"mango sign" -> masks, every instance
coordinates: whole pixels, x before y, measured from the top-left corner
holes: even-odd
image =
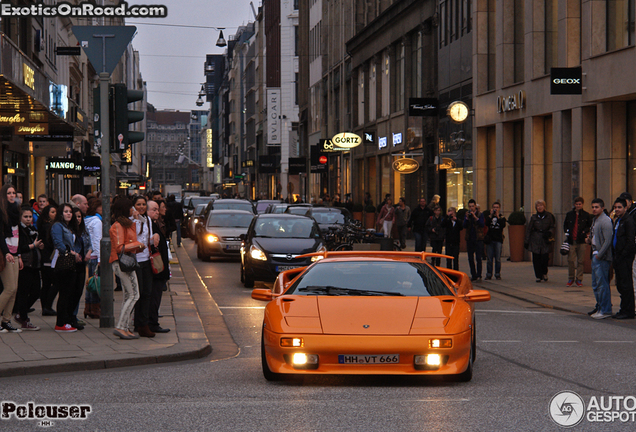
[[[361,137],[355,134],[347,132],[343,132],[335,135],[331,140],[336,146],[343,148],[352,148],[356,147],[362,143]]]
[[[418,170],[420,165],[415,159],[409,158],[401,158],[394,161],[392,165],[392,169],[397,172],[401,174],[410,174]]]

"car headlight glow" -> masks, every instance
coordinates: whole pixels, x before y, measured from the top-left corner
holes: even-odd
[[[250,248],[250,254],[251,258],[257,260],[266,261],[267,257],[263,251],[257,247],[253,245]]]
[[[194,220],[194,224],[197,224],[198,222],[198,218],[195,218]]]
[[[316,262],[324,258],[324,256],[322,255],[319,255],[311,257],[311,263]],[[325,253],[327,250],[325,246],[323,245],[315,252],[320,253]]]
[[[430,339],[429,342],[429,348],[452,348],[452,339]]]
[[[280,346],[283,347],[302,347],[304,346],[304,342],[302,338],[281,338],[280,342]]]
[[[441,356],[438,354],[427,354],[425,360],[427,365],[433,366],[437,366],[441,365]]]
[[[312,354],[298,353],[294,353],[292,357],[292,362],[293,366],[297,367],[301,367],[309,365],[317,365],[319,360],[318,355]]]
[[[216,235],[210,234],[209,233],[206,237],[206,240],[210,243],[218,242],[219,240],[219,239]]]

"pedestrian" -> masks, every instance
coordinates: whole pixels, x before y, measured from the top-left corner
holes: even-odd
[[[343,207],[343,203],[341,201],[340,195],[336,193],[334,196],[334,198],[332,204],[333,207]]]
[[[387,199],[389,199],[391,196],[392,195],[388,193],[386,194],[385,195],[384,199],[377,207],[377,212],[380,213],[382,208],[383,208],[386,203]]]
[[[371,196],[369,192],[365,192],[364,197],[364,207],[366,207],[372,205],[373,205],[373,200],[372,202]]]
[[[463,228],[463,223],[458,220],[455,207],[449,207],[447,211],[447,215],[444,219],[443,224],[445,231],[445,254],[454,258],[452,259],[447,259],[447,268],[457,270],[459,270],[459,257],[461,236],[461,231]]]
[[[612,317],[616,319],[634,319],[635,312],[634,289],[632,279],[632,265],[636,252],[636,246],[634,242],[636,235],[633,219],[627,213],[627,203],[625,199],[618,197],[614,203],[614,211],[617,218],[615,223],[612,244],[613,249],[612,253],[614,270],[616,279],[616,286],[621,298],[620,307],[619,312]]]
[[[436,253],[441,254],[442,252],[445,236],[445,231],[443,225],[441,206],[437,205],[433,209],[433,214],[426,223],[426,230],[430,240],[432,248],[432,253]],[[439,266],[441,262],[441,258],[432,258],[432,265]]]
[[[612,310],[611,295],[609,281],[609,275],[611,266],[613,259],[612,250],[613,232],[613,225],[612,221],[605,211],[603,199],[595,198],[592,202],[592,211],[593,219],[591,228],[586,240],[586,243],[591,245],[592,251],[592,286],[596,301],[595,308],[587,314],[596,319],[602,319],[612,317]]]
[[[487,260],[487,269],[486,280],[491,280],[493,275],[493,260],[494,262],[494,275],[497,280],[501,280],[501,255],[504,236],[503,232],[507,222],[505,217],[501,213],[501,204],[495,201],[492,205],[490,214],[485,217],[485,224],[487,231],[484,237],[484,242],[486,246]]]
[[[149,200],[147,213],[152,222],[153,240],[151,243],[151,253],[159,252],[163,265],[163,271],[156,273],[153,272],[153,286],[149,318],[149,327],[152,332],[157,333],[168,333],[171,329],[161,327],[159,323],[159,311],[162,299],[163,292],[167,290],[167,282],[170,278],[167,240],[165,234],[166,223],[162,220],[166,207],[164,202],[161,200],[158,202]]]
[[[33,211],[33,225],[37,227],[37,221],[40,216],[42,211],[45,207],[49,205],[49,203],[48,198],[46,194],[40,194],[37,199],[37,200],[33,205],[32,207]]]
[[[426,231],[425,225],[432,214],[431,210],[426,206],[426,199],[422,197],[419,201],[418,206],[412,210],[410,219],[407,226],[413,231],[415,239],[415,252],[425,252],[428,237]]]
[[[406,249],[406,244],[407,226],[411,216],[411,209],[406,205],[405,198],[401,197],[399,200],[398,206],[395,209],[395,221],[396,227],[398,234],[401,249]]]
[[[591,224],[591,218],[590,214],[583,210],[584,202],[584,198],[578,196],[574,201],[574,208],[566,214],[564,222],[564,230],[566,237],[565,241],[570,245],[568,255],[568,272],[569,276],[566,286],[571,286],[575,283],[579,288],[582,284],[584,269],[584,260],[587,247],[585,240],[589,232]]]
[[[75,207],[79,208],[82,213],[82,215],[86,215],[86,213],[88,209],[88,202],[85,196],[80,194],[75,194],[71,199],[71,204]]]
[[[392,204],[392,200],[389,196],[385,202],[385,204],[382,208],[378,217],[376,224],[382,227],[383,232],[385,237],[391,238],[391,231],[395,216],[395,210]]]
[[[15,303],[18,287],[19,272],[23,267],[21,259],[18,253],[20,213],[18,205],[16,202],[16,193],[15,189],[12,185],[7,183],[0,188],[0,248],[4,256],[4,269],[1,270],[0,277],[4,289],[0,295],[0,312],[2,312],[2,320],[0,324],[0,332],[4,333],[8,332],[17,333],[21,332],[21,329],[14,327],[11,323],[12,314]]]
[[[437,205],[438,207],[441,198],[440,195],[436,194],[435,193],[431,199],[428,205],[428,206],[431,211],[432,212]]]
[[[633,200],[631,194],[627,192],[623,192],[619,197],[626,200],[628,208],[627,213],[633,220],[636,227],[636,204]],[[636,296],[636,258],[632,265],[632,282],[634,286],[635,298]]]
[[[100,245],[102,237],[102,205],[101,200],[94,198],[88,201],[89,206],[87,211],[87,215],[85,219],[86,228],[90,236],[92,254],[88,263],[88,277],[90,278],[97,274],[101,256]],[[88,289],[88,286],[85,293],[85,304],[84,317],[99,319],[101,315],[101,300],[99,294]]]
[[[150,331],[149,326],[149,316],[152,293],[152,287],[153,275],[150,262],[149,247],[153,234],[150,221],[147,215],[147,202],[145,197],[138,195],[133,200],[133,204],[134,210],[131,219],[136,226],[137,240],[146,247],[143,250],[137,253],[137,259],[139,266],[136,271],[139,288],[139,299],[135,305],[134,323],[136,331],[143,337],[154,337],[155,333]]]
[[[133,334],[130,330],[130,325],[131,315],[135,305],[139,298],[139,287],[137,277],[135,271],[124,272],[121,268],[119,262],[119,254],[123,252],[130,254],[136,254],[141,251],[145,250],[145,246],[137,240],[136,229],[136,225],[129,219],[135,211],[130,200],[125,197],[120,197],[114,201],[111,208],[112,220],[112,224],[109,233],[111,241],[111,250],[109,261],[115,274],[121,281],[123,292],[123,296],[122,305],[119,318],[115,327],[113,334],[123,339],[136,339],[140,337]]]
[[[73,215],[77,222],[75,235],[78,235],[82,237],[83,250],[82,251],[82,261],[83,267],[81,270],[78,266],[78,272],[82,273],[77,277],[83,277],[85,288],[87,279],[86,275],[87,271],[87,267],[91,260],[92,254],[92,242],[85,223],[83,214],[79,208],[73,208]],[[74,307],[73,317],[73,321],[77,322],[84,327],[87,323],[77,318],[77,314],[79,313],[79,302],[81,298],[81,294]]]
[[[20,211],[20,220],[18,252],[23,263],[23,268],[19,271],[18,290],[16,299],[17,313],[14,320],[21,325],[21,330],[28,330],[35,331],[40,330],[40,327],[36,326],[30,322],[28,315],[30,309],[40,296],[40,287],[41,283],[40,268],[40,252],[44,246],[42,240],[38,239],[38,233],[33,224],[33,212],[32,208],[23,206]]]
[[[536,200],[535,205],[536,212],[531,218],[526,227],[525,241],[524,247],[532,253],[534,271],[537,283],[544,281],[548,282],[548,272],[549,254],[552,250],[554,241],[555,225],[555,219],[553,215],[546,210],[546,204],[544,200]]]
[[[483,243],[485,222],[483,213],[478,210],[476,200],[470,199],[468,203],[468,208],[463,223],[463,227],[466,231],[465,235],[467,247],[469,266],[471,274],[471,281],[479,281],[482,277],[482,259],[484,247]]]
[[[183,218],[183,202],[181,201],[177,202],[174,195],[170,194],[167,199],[167,206],[170,213],[170,217],[173,222],[171,225],[174,225],[176,232],[176,237],[177,247],[181,247],[182,239],[182,229],[181,222]],[[170,240],[171,235],[167,236]]]
[[[42,284],[40,294],[40,299],[43,316],[55,316],[56,312],[53,308],[53,303],[57,294],[57,284],[53,283],[54,276],[51,264],[51,257],[55,249],[51,235],[51,228],[56,218],[57,212],[57,208],[50,204],[44,207],[38,220],[38,236],[43,242],[41,270]]]
[[[56,219],[51,229],[51,235],[55,249],[55,254],[52,260],[52,266],[54,270],[54,283],[56,284],[59,297],[57,304],[57,315],[55,331],[67,333],[83,330],[84,326],[78,323],[74,315],[74,310],[82,295],[85,281],[85,266],[83,262],[84,248],[82,236],[79,232],[77,219],[73,214],[73,207],[67,202],[58,207]],[[65,268],[60,265],[60,256],[69,252],[75,259],[74,265],[69,268]]]

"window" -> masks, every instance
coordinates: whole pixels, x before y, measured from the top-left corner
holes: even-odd
[[[294,26],[294,55],[297,56],[299,55],[299,26],[295,25],[297,26]]]
[[[447,28],[448,24],[447,17],[447,13],[448,5],[447,0],[441,0],[439,7],[439,30],[440,32],[439,37],[440,49],[448,44],[447,38]]]
[[[414,40],[411,45],[412,47],[412,57],[411,86],[414,97],[422,97],[422,34],[423,33],[419,32],[414,35]]]
[[[635,44],[634,43],[634,0],[606,0],[606,33],[607,52]]]
[[[404,44],[399,44],[396,50],[395,73],[395,111],[400,111],[404,109],[404,62],[405,64],[404,53],[405,49]]]
[[[524,29],[524,6],[525,0],[514,0],[514,76],[514,82],[522,82],[524,79],[524,36],[525,38]]]
[[[550,73],[551,68],[557,67],[558,39],[558,0],[545,0],[545,68],[544,73],[546,74]]]

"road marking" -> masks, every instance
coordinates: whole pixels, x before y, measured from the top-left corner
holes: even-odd
[[[219,307],[219,309],[265,309],[265,307],[246,307],[228,306],[221,306],[223,307]]]
[[[536,342],[541,343],[578,343],[581,341],[566,340],[568,341],[550,340],[541,340]]]
[[[517,313],[528,314],[554,314],[554,312],[542,311],[524,311],[502,310],[484,310],[476,309],[475,312],[480,313],[512,313],[519,314]]]
[[[520,343],[523,341],[517,340],[483,340],[479,342],[488,343]]]
[[[635,342],[633,341],[592,341],[595,343],[628,343],[630,344]]]
[[[404,401],[413,402],[466,402],[470,401],[470,399],[462,398],[460,399],[424,399],[408,400]]]

